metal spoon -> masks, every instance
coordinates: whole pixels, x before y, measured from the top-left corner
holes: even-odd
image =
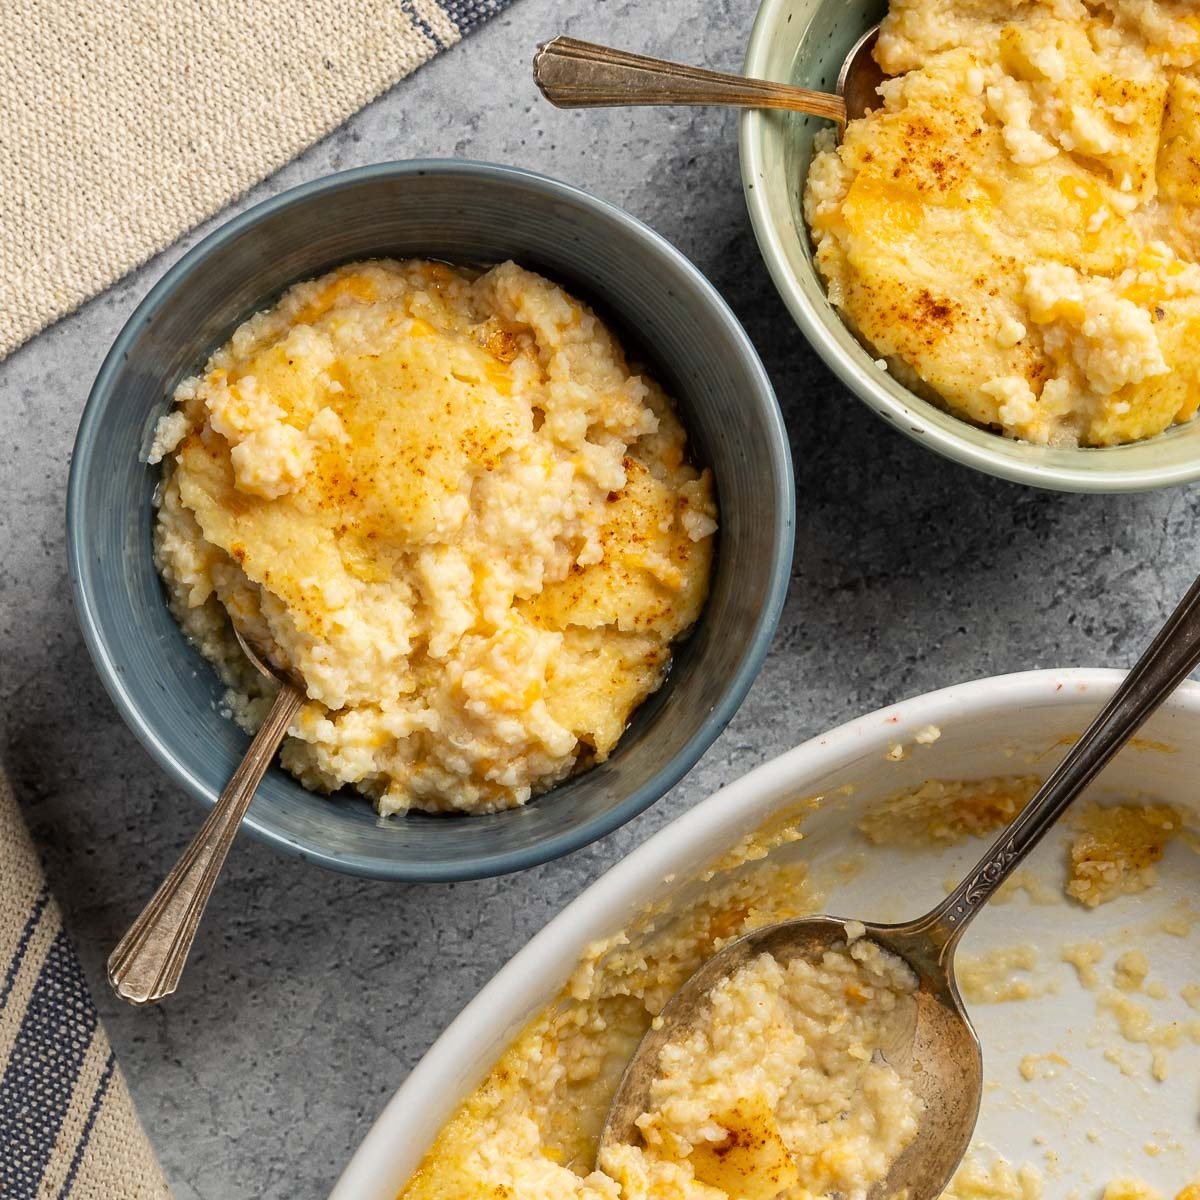
[[[303,682],[291,674],[271,668],[235,627],[234,631],[243,653],[261,674],[280,683],[279,693],[244,757],[197,834],[108,959],[108,980],[119,996],[137,1006],[156,1003],[176,990],[205,906],[251,800],[305,696]]]
[[[982,1053],[978,1038],[965,1011],[954,978],[954,950],[967,927],[986,902],[1024,860],[1072,802],[1200,661],[1200,583],[1198,579],[1110,700],[1021,813],[1009,825],[952,894],[930,912],[910,922],[895,925],[865,923],[866,936],[908,962],[920,982],[905,1030],[885,1050],[885,1058],[909,1081],[925,1104],[917,1137],[867,1195],[872,1200],[904,1194],[911,1200],[933,1200],[951,1178],[972,1138],[982,1095]],[[634,1121],[645,1111],[664,1045],[686,1033],[699,1018],[702,1004],[713,988],[749,960],[767,951],[782,963],[797,957],[812,960],[846,943],[845,919],[821,916],[778,923],[749,933],[719,950],[668,1002],[654,1028],[644,1036],[618,1086],[602,1132],[600,1144],[635,1143],[639,1135]]]
[[[534,58],[534,78],[543,95],[559,108],[641,105],[720,105],[794,110],[837,122],[840,126],[878,105],[877,87],[885,78],[872,55],[879,30],[875,25],[856,42],[842,64],[835,95],[769,81],[693,67],[620,51],[562,35],[540,46]]]

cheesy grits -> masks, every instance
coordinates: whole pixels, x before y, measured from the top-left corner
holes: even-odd
[[[862,1199],[916,1136],[922,1105],[913,1087],[879,1054],[890,1027],[907,1019],[917,979],[904,962],[863,938],[858,935],[813,964],[801,958],[782,964],[766,953],[756,957],[712,989],[694,1029],[663,1047],[647,1111],[636,1121],[644,1144],[607,1146],[600,1156],[601,1169],[624,1183],[626,1195],[712,1196],[710,1190],[746,1200],[774,1200],[780,1193]]]
[[[815,964],[795,960],[784,967],[768,954],[752,960],[715,988],[694,1031],[664,1046],[638,1144],[609,1145],[595,1162],[599,1128],[625,1062],[670,995],[720,944],[757,926],[814,909],[817,903],[801,863],[783,867],[759,863],[741,875],[708,886],[691,906],[667,922],[657,912],[589,951],[558,1001],[537,1017],[443,1130],[402,1194],[402,1200],[456,1200],[464,1196],[510,1196],[530,1200],[651,1200],[710,1200],[832,1196],[861,1199],[915,1135],[921,1104],[910,1085],[874,1054],[891,1022],[899,1018],[915,981],[905,965],[870,942],[855,940]]]
[[[1106,446],[1143,439],[1194,417],[1200,402],[1200,361],[1194,353],[1200,314],[1200,16],[1181,0],[891,0],[875,53],[887,74],[880,108],[848,126],[840,146],[824,134],[809,172],[804,204],[829,298],[862,341],[905,385],[944,404],[954,414],[1014,438],[1060,446]]]
[[[673,882],[671,897],[644,910],[618,932],[588,947],[563,989],[516,1037],[437,1135],[397,1200],[459,1200],[463,1197],[563,1200],[822,1200],[863,1196],[917,1134],[922,1104],[908,1080],[875,1051],[895,1038],[894,1022],[906,1021],[913,979],[905,965],[862,937],[862,925],[847,923],[847,943],[817,962],[778,963],[771,955],[756,956],[712,990],[696,1024],[664,1045],[637,1143],[597,1149],[604,1117],[629,1059],[672,995],[713,953],[754,928],[827,908],[820,883],[839,878],[809,871],[802,824],[818,809],[841,804],[848,789],[783,808],[692,878]],[[931,781],[876,800],[858,825],[858,836],[874,845],[943,851],[1011,820],[1038,784],[1031,776]],[[1112,953],[1115,988],[1099,991],[1122,1035],[1185,1056],[1193,1043],[1163,1012],[1141,1021],[1138,1004],[1162,993],[1141,957],[1098,944],[1061,947],[1063,960],[1077,966],[1083,989],[1100,988],[1099,962]],[[977,1138],[942,1200],[1042,1200],[1044,1177],[1031,1163],[1009,1163]],[[980,968],[1036,966],[1035,958],[999,949]],[[1020,1078],[1031,1083],[1039,1056],[1024,1054]],[[1200,985],[1187,985],[1180,1000],[1200,1010]],[[1175,1200],[1200,1200],[1200,1192],[1180,1180]],[[1022,1003],[1023,996],[996,992],[975,1001]],[[1042,1004],[1043,988],[1033,987],[1024,1002]],[[1094,908],[1077,908],[1078,920],[1096,921]],[[1133,1197],[1113,1183],[1105,1196]],[[1156,830],[1160,805],[1145,806]],[[1189,937],[1191,924],[1170,931],[1172,936]]]
[[[689,465],[684,430],[660,386],[627,364],[620,344],[591,311],[547,280],[507,262],[482,274],[428,261],[356,263],[290,289],[274,307],[249,319],[175,395],[176,406],[160,423],[149,461],[164,462],[153,541],[173,614],[228,685],[227,704],[242,725],[254,729],[265,713],[269,688],[242,659],[229,620],[304,678],[308,697],[283,748],[283,763],[307,787],[327,792],[349,784],[373,798],[384,815],[410,809],[488,812],[515,806],[612,751],[633,711],[664,679],[673,644],[697,621],[708,589],[716,515],[711,475]]]

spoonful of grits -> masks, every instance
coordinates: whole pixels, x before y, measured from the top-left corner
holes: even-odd
[[[908,976],[912,985],[894,1006],[898,1017],[876,1041],[874,1051],[917,1096],[915,1130],[867,1190],[867,1200],[904,1195],[910,1200],[932,1200],[942,1192],[968,1147],[978,1117],[983,1083],[981,1046],[962,1002],[954,976],[954,953],[963,933],[988,900],[1016,870],[1074,800],[1200,662],[1200,582],[1199,578],[1111,698],[1020,814],[1007,827],[954,891],[931,912],[903,924],[878,924],[824,916],[787,921],[760,928],[723,946],[673,995],[638,1046],[617,1087],[600,1140],[600,1159],[639,1144],[647,1130],[653,1138],[652,1091],[664,1070],[679,1061],[679,1046],[702,1035],[705,1020],[711,1021],[714,995],[727,1010],[730,990],[762,961],[774,959],[784,974],[814,964],[832,979],[847,954],[867,962],[864,948]],[[755,1197],[774,1197],[792,1169],[779,1136],[771,1131],[770,1114],[755,1110],[756,1097],[745,1096],[734,1108],[756,1113],[745,1129],[729,1128],[726,1142],[716,1144],[716,1160],[707,1145],[693,1150],[692,1170],[706,1182],[717,1184],[713,1171],[728,1173],[735,1163],[742,1177],[735,1194],[748,1195],[747,1180],[756,1175]],[[761,1062],[778,1053],[782,1028],[751,1053]],[[846,1005],[862,999],[846,991]]]
[[[715,105],[792,110],[832,120],[843,126],[878,104],[877,88],[885,77],[872,56],[879,28],[870,28],[853,46],[842,64],[835,95],[765,80],[687,66],[560,36],[540,46],[534,61],[534,78],[543,95],[560,108],[656,105]]]

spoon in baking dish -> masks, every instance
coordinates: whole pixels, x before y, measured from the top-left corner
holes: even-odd
[[[885,77],[872,56],[879,28],[875,25],[856,42],[844,59],[834,94],[690,66],[621,51],[561,35],[539,47],[534,60],[534,79],[544,96],[559,108],[659,105],[714,105],[792,110],[832,120],[842,126],[879,104],[877,88]]]
[[[866,937],[909,963],[919,982],[903,1031],[889,1042],[884,1057],[914,1088],[924,1105],[916,1138],[893,1163],[887,1176],[869,1191],[868,1200],[906,1194],[909,1200],[931,1200],[940,1194],[964,1155],[976,1124],[983,1086],[981,1046],[960,998],[954,975],[954,951],[973,918],[1026,858],[1072,802],[1200,662],[1200,583],[1198,579],[1109,701],[1026,806],[967,875],[963,882],[931,912],[903,924],[864,924]],[[644,1036],[618,1085],[602,1131],[600,1145],[638,1144],[637,1118],[646,1111],[662,1048],[693,1028],[713,987],[764,951],[783,963],[797,957],[818,962],[824,953],[847,945],[846,919],[820,916],[782,922],[755,930],[727,944],[701,967],[667,1003],[652,1029]]]
[[[108,980],[119,996],[137,1006],[156,1003],[175,991],[209,897],[255,791],[305,697],[304,684],[298,677],[267,665],[266,656],[255,650],[234,626],[234,633],[244,654],[257,671],[281,684],[277,697],[239,765],[204,822],[164,881],[109,957]]]

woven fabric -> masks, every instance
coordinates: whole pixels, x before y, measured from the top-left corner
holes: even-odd
[[[22,0],[5,6],[0,34],[0,358],[218,210],[487,17],[504,8],[510,0],[235,0]]]
[[[78,959],[64,931],[58,907],[51,896],[10,788],[0,773],[0,1196],[7,1200],[166,1200],[171,1195],[138,1119],[93,1004]]]

